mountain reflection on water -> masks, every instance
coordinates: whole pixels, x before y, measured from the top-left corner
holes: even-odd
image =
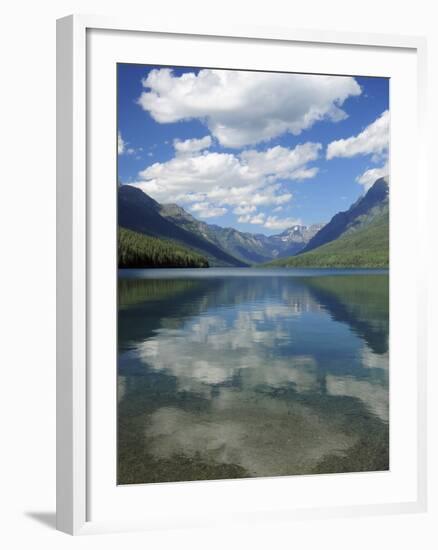
[[[376,470],[388,470],[388,328],[388,273],[366,273],[326,271],[306,276],[291,270],[229,270],[233,276],[227,276],[226,270],[174,270],[170,276],[166,270],[123,271],[119,272],[118,449],[118,484]]]

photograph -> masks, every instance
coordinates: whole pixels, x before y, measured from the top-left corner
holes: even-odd
[[[117,63],[117,131],[113,141],[117,151],[117,172],[112,183],[117,194],[117,311],[117,485],[248,478],[389,471],[389,298],[390,124],[389,77],[295,73],[239,69]]]

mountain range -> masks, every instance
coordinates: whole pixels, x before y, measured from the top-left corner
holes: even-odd
[[[175,241],[202,255],[207,259],[210,266],[244,267],[248,264],[239,260],[203,237],[176,224],[161,215],[161,205],[138,188],[127,185],[119,187],[118,194],[118,222],[119,226],[148,236]]]
[[[336,214],[327,224],[295,225],[276,235],[270,236],[241,232],[233,228],[226,228],[198,220],[177,204],[160,204],[138,188],[127,185],[120,186],[118,193],[118,218],[119,226],[145,236],[162,239],[167,254],[173,241],[179,258],[186,251],[187,258],[194,253],[198,261],[211,266],[242,267],[253,265],[320,267],[333,266],[383,267],[388,265],[389,227],[388,184],[387,179],[381,178],[347,210]],[[144,239],[141,243],[141,251],[146,247]],[[168,256],[166,261],[172,263],[175,259]],[[130,234],[131,256],[133,239]],[[136,266],[140,258],[136,251]],[[137,247],[140,240],[134,240]],[[157,246],[157,240],[150,242]]]
[[[118,221],[120,226],[148,236],[173,240],[205,256],[211,266],[225,266],[240,267],[267,262],[273,259],[287,257],[298,253],[323,226],[323,223],[309,226],[296,225],[277,235],[270,236],[241,232],[233,228],[225,228],[199,221],[177,204],[160,204],[138,188],[127,185],[119,186],[118,197]]]
[[[313,236],[302,250],[303,253],[314,249],[329,242],[333,241],[343,235],[360,229],[373,222],[374,218],[384,210],[388,210],[388,181],[384,178],[379,178],[373,185],[364,196],[359,198],[347,211],[337,213],[317,234]]]
[[[278,235],[270,236],[241,232],[233,228],[224,228],[214,224],[208,224],[198,220],[179,206],[175,204],[162,204],[160,211],[161,215],[176,225],[202,237],[229,253],[236,258],[247,264],[252,264],[265,262],[275,258],[287,257],[295,254],[302,250],[312,237],[322,228],[323,224],[309,226],[295,225]]]
[[[307,244],[299,254],[293,257],[273,261],[268,265],[280,267],[372,267],[379,268],[388,267],[389,263],[389,186],[386,178],[379,178],[364,196],[360,198],[346,211],[336,214]]]

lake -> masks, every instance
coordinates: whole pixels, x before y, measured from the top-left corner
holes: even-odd
[[[243,268],[212,268],[208,269],[171,269],[119,270],[118,357],[118,484],[387,470],[389,466],[389,354],[388,349],[389,311],[388,272],[383,270],[310,270]]]

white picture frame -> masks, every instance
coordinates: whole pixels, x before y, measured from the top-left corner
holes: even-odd
[[[424,141],[426,40],[417,37],[296,30],[284,28],[179,28],[177,24],[153,28],[141,22],[102,17],[73,15],[57,21],[57,310],[57,528],[67,533],[78,534],[138,529],[162,528],[175,526],[216,524],[220,521],[231,521],[230,514],[200,517],[192,502],[179,519],[176,510],[166,515],[158,503],[155,516],[119,517],[110,512],[97,519],[90,517],[90,485],[92,481],[92,432],[89,427],[95,394],[90,390],[92,333],[89,320],[93,286],[90,274],[89,238],[96,212],[90,206],[90,170],[89,163],[90,145],[88,140],[90,69],[88,32],[96,30],[112,34],[134,33],[137,37],[149,35],[184,40],[191,38],[258,44],[288,44],[317,45],[321,47],[366,48],[378,55],[380,51],[410,52],[415,58],[415,93],[419,104],[411,105],[417,127],[416,148],[412,155],[410,168],[416,175],[417,224],[411,242],[425,242],[426,223],[425,156],[426,147]],[[418,317],[415,326],[415,383],[410,391],[415,414],[415,450],[415,490],[410,491],[415,496],[399,500],[383,497],[377,503],[355,502],[328,507],[321,501],[313,505],[288,505],[266,509],[249,506],[243,515],[234,514],[236,521],[244,521],[323,517],[422,511],[426,509],[426,378],[425,275],[419,263],[413,273],[416,277],[416,296],[411,305],[417,309]],[[186,498],[187,491],[192,491],[198,499],[204,497],[206,491],[224,491],[232,487],[234,496],[249,490],[248,495],[262,487],[264,480],[252,480],[250,486],[241,481],[209,482],[186,484],[176,500]],[[160,483],[154,487],[154,497],[160,502],[173,497],[170,488]],[[278,481],[269,480],[269,494],[273,496],[278,489]],[[326,485],[332,488],[337,484],[333,475]],[[308,483],[310,478],[301,477],[301,485]],[[420,257],[423,252],[421,244],[416,252]]]

